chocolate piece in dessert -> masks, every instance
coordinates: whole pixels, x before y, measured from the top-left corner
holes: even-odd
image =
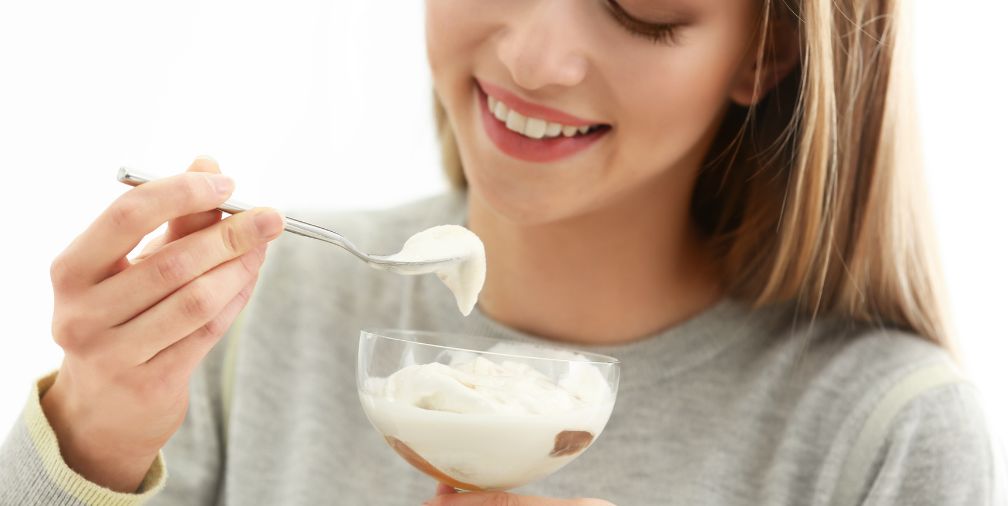
[[[590,432],[584,431],[574,431],[566,430],[556,434],[554,448],[550,454],[551,458],[576,454],[588,446],[593,441],[593,436]]]

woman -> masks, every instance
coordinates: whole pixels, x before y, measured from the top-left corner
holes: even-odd
[[[620,393],[610,424],[593,448],[556,475],[514,493],[455,494],[440,485],[429,505],[767,504],[989,504],[1002,484],[975,393],[956,373],[941,304],[941,289],[914,160],[903,152],[908,147],[899,2],[792,0],[529,0],[506,2],[427,0],[428,46],[445,166],[457,189],[450,194],[387,212],[316,217],[375,252],[394,251],[410,233],[441,223],[464,223],[482,238],[487,250],[488,276],[477,310],[464,320],[434,278],[401,278],[372,271],[324,246],[286,239],[277,241],[250,310],[216,347],[256,285],[267,244],[281,234],[280,216],[265,208],[222,220],[213,210],[234,187],[211,159],[197,159],[187,173],[132,189],[108,208],[53,264],[54,337],[67,353],[59,372],[42,379],[0,454],[0,502],[23,504],[219,504],[418,504],[430,496],[433,485],[383,446],[358,408],[353,376],[356,334],[363,327],[433,328],[536,342],[564,343],[618,356],[625,366]],[[141,237],[167,220],[169,230],[136,260],[124,258]]]

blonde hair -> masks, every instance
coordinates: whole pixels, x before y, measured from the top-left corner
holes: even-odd
[[[907,329],[954,352],[944,310],[944,290],[931,229],[910,98],[904,27],[900,0],[763,0],[757,50],[761,63],[774,53],[771,25],[784,19],[796,28],[800,47],[799,66],[753,107],[730,106],[693,191],[692,218],[708,233],[720,257],[728,293],[757,305],[791,301],[813,318],[820,313],[841,314],[858,321]],[[435,116],[445,172],[454,187],[466,186],[459,153],[444,109],[435,94]]]

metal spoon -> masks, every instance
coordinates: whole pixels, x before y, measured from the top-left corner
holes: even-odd
[[[335,232],[319,226],[284,216],[285,230],[294,234],[318,240],[339,246],[374,268],[409,275],[421,274],[434,272],[450,265],[461,262],[464,258],[458,257],[438,259],[427,261],[409,261],[391,260],[386,256],[375,255],[364,253],[345,237]],[[138,170],[122,166],[118,171],[117,178],[120,182],[132,186],[137,186],[159,178]],[[228,200],[216,209],[231,214],[246,211],[255,207],[232,200]]]

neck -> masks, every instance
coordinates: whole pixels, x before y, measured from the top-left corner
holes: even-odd
[[[470,191],[469,203],[469,227],[481,237],[486,247],[488,268],[486,282],[480,296],[480,310],[496,320],[525,332],[560,341],[593,345],[620,344],[644,338],[691,317],[714,303],[720,296],[719,278],[707,248],[689,219],[689,186],[679,180],[677,185],[653,184],[591,213],[551,223],[530,225],[512,222],[490,209],[486,202]]]

